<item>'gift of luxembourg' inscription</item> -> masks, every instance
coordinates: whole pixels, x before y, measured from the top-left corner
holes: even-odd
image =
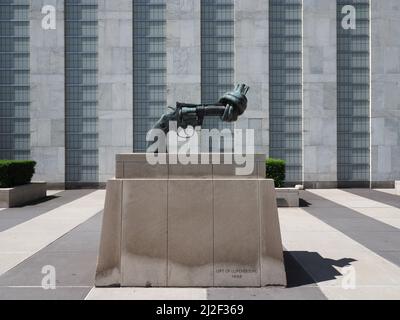
[[[230,275],[235,279],[242,279],[244,275],[249,274],[256,274],[259,272],[255,269],[236,269],[222,268],[218,268],[220,269],[216,269],[216,274],[225,274]]]

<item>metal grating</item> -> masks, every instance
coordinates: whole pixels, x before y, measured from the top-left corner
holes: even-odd
[[[146,151],[146,136],[148,132],[165,111],[167,103],[166,94],[166,0],[134,0],[133,5],[133,80],[134,100],[133,115],[133,130],[134,152],[142,152]]]
[[[370,51],[370,40],[369,21],[370,17],[369,8],[369,0],[337,0],[337,66],[338,88],[338,177],[338,182],[370,182]],[[356,9],[356,30],[349,29],[345,30],[342,26],[342,20],[344,16],[341,12],[344,5],[353,5]]]
[[[98,61],[98,11],[97,0],[65,0],[65,64],[66,100],[65,104],[66,138],[66,183],[98,183],[98,117],[97,113],[98,99],[98,81],[97,77]]]
[[[21,160],[25,160],[30,158],[30,116],[29,112],[30,100],[30,24],[29,20],[30,0],[0,0],[0,159]]]
[[[270,0],[269,7],[269,36],[270,40],[269,49],[270,56],[269,58],[270,74],[269,79],[270,101],[270,157],[286,160],[287,164],[286,180],[289,184],[303,181],[302,138],[303,132],[302,119],[302,0]]]
[[[201,95],[202,103],[214,103],[226,92],[233,89],[234,85],[234,0],[201,0]],[[211,129],[216,128],[220,129],[233,127],[229,124],[223,123],[218,118],[205,120],[204,127]]]

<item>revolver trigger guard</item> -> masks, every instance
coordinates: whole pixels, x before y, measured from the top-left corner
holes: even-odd
[[[192,133],[192,135],[187,134],[187,130],[190,128],[183,129],[185,128],[181,128],[182,131],[181,131],[178,129],[177,135],[181,138],[185,139],[190,138],[192,138],[194,136],[195,132],[195,128],[193,128]],[[181,132],[183,131],[185,134],[185,136],[181,136],[180,133]]]

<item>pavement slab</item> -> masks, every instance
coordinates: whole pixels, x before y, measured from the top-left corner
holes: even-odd
[[[38,300],[42,299],[73,300],[83,300],[93,287],[99,246],[102,212],[93,217],[72,230],[68,233],[38,252],[26,259],[18,265],[1,276],[0,277],[0,299],[33,299]],[[44,266],[49,266],[54,267],[56,279],[56,290],[44,290],[42,287],[42,282],[45,275],[42,272]]]
[[[0,232],[10,229],[22,223],[26,222],[50,211],[72,202],[87,195],[94,192],[93,190],[73,190],[69,191],[47,191],[47,198],[18,208],[2,209],[0,207]]]
[[[10,229],[0,232],[0,275],[10,270],[25,260],[46,247],[84,222],[103,210],[105,191],[95,191],[76,200],[44,213],[37,217],[22,223]]]

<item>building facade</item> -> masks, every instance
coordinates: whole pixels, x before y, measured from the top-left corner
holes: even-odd
[[[56,186],[91,186],[103,183],[114,175],[115,154],[146,151],[145,137],[147,132],[168,106],[173,106],[176,101],[211,103],[236,83],[247,83],[250,87],[248,111],[234,126],[239,129],[255,129],[256,152],[287,160],[287,179],[289,184],[302,183],[307,187],[391,187],[400,177],[400,33],[400,8],[396,0],[85,0],[0,0],[0,159],[35,159],[38,163],[35,179],[47,181]],[[221,126],[218,121],[210,120],[205,126]]]

